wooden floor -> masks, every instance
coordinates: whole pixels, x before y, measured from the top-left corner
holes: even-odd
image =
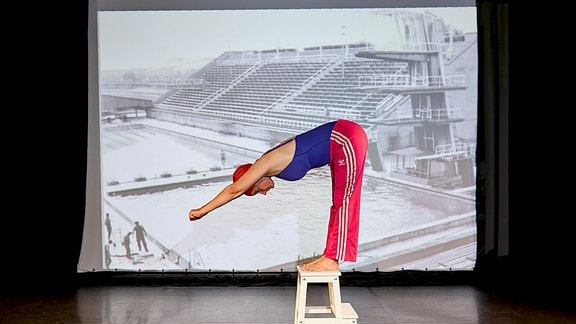
[[[27,323],[169,323],[213,323],[288,324],[293,323],[296,292],[296,285],[272,286],[183,286],[171,285],[149,286],[128,285],[83,286],[65,293],[45,294],[29,294],[0,297],[0,323],[14,324]],[[505,297],[468,285],[449,286],[345,286],[341,286],[342,302],[349,302],[358,314],[357,324],[416,323],[440,323],[444,324],[483,323],[576,323],[576,313],[568,309],[542,305],[524,301],[520,298]],[[309,285],[307,305],[325,305],[328,301],[326,286]]]

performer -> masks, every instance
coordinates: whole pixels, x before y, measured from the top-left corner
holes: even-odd
[[[319,126],[306,132],[287,139],[263,154],[253,163],[244,164],[238,167],[233,174],[233,182],[227,186],[211,200],[200,208],[190,210],[188,218],[192,221],[200,219],[210,212],[243,195],[252,196],[256,194],[265,194],[275,186],[272,177],[293,181],[303,178],[310,169],[329,165],[332,179],[332,202],[326,240],[326,245],[322,256],[300,267],[303,271],[329,271],[338,270],[340,261],[355,262],[357,257],[360,207],[363,175],[368,143],[367,136],[363,128],[353,121],[340,119]]]

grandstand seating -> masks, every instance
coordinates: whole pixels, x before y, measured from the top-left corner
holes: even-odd
[[[407,96],[384,93],[359,91],[360,81],[371,77],[375,79],[387,75],[408,77],[407,63],[403,62],[358,58],[353,55],[357,51],[367,49],[363,47],[354,49],[339,47],[340,48],[295,50],[281,52],[269,51],[236,53],[232,52],[222,56],[194,77],[202,82],[191,83],[190,87],[179,89],[156,105],[153,110],[157,113],[194,115],[219,119],[242,121],[265,125],[307,129],[315,126],[329,119],[344,118],[359,121],[377,117],[388,111],[400,102],[406,100]]]

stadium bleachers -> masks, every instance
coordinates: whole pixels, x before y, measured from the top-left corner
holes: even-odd
[[[306,49],[302,51],[253,51],[241,53],[232,52],[222,56],[193,77],[201,81],[189,87],[177,90],[154,107],[155,113],[176,114],[186,114],[221,119],[242,121],[273,126],[286,126],[298,129],[306,129],[317,125],[331,118],[344,118],[359,121],[379,116],[407,97],[383,93],[359,91],[360,82],[368,77],[381,78],[386,75],[407,77],[408,70],[407,63],[358,58],[354,56],[356,51],[371,49],[369,45],[355,48],[337,47]]]

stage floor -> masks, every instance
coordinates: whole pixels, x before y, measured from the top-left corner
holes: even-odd
[[[156,323],[199,323],[288,324],[293,323],[296,292],[296,286],[91,286],[79,288],[67,293],[0,297],[0,323],[18,324],[23,323]],[[341,286],[342,302],[349,302],[358,314],[358,324],[414,323],[439,323],[444,324],[483,323],[576,323],[576,313],[565,309],[532,303],[515,298],[503,297],[473,286],[459,285],[455,286],[403,286],[369,287]],[[326,286],[310,286],[306,305],[326,305],[328,296]]]

